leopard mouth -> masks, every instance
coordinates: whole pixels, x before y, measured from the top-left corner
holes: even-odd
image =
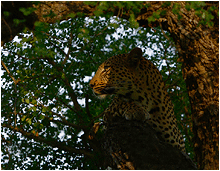
[[[103,99],[108,95],[110,95],[114,94],[114,93],[116,89],[112,87],[106,87],[100,91],[96,91],[94,90],[95,95],[101,99]]]
[[[106,87],[99,92],[102,94],[114,94],[115,90],[115,88],[113,87]]]

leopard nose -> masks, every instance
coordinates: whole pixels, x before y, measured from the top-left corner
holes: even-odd
[[[91,83],[89,84],[91,88],[92,88],[96,85]]]

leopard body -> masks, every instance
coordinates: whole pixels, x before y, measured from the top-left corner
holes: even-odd
[[[129,120],[137,120],[149,123],[161,136],[164,141],[184,151],[185,149],[183,138],[177,126],[177,122],[174,113],[173,105],[167,92],[161,74],[154,64],[142,56],[142,50],[139,48],[134,48],[130,53],[113,56],[100,65],[95,75],[90,82],[90,84],[95,94],[101,98],[105,98],[107,95],[114,94],[116,95],[109,107],[105,110],[104,121],[109,121],[116,117],[123,117]]]

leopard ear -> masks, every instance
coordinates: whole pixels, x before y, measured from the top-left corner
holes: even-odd
[[[140,59],[141,59],[142,55],[142,50],[140,48],[136,47],[137,48],[132,49],[130,53],[129,53],[127,57],[127,61],[129,68],[130,68],[134,69],[138,67]]]

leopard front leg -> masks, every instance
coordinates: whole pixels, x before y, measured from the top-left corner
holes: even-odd
[[[126,119],[127,120],[135,120],[144,121],[149,118],[149,114],[143,108],[137,104],[133,102],[126,101],[116,96],[113,100],[112,102],[109,106],[104,112],[104,118],[103,116],[104,121],[109,122],[109,121],[112,122],[115,118],[120,117],[122,117]]]

